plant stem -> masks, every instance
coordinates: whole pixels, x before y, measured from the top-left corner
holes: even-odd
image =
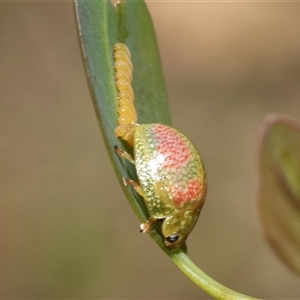
[[[216,281],[203,272],[199,267],[195,265],[191,259],[183,252],[180,249],[179,251],[169,252],[168,254],[176,265],[178,266],[181,271],[206,293],[212,297],[219,300],[232,300],[251,299],[253,300],[258,298],[251,297],[237,292],[226,287]]]

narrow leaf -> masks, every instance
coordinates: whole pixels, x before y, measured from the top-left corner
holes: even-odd
[[[300,275],[300,124],[297,122],[287,117],[279,115],[270,115],[265,118],[263,125],[263,129],[261,142],[259,168],[260,174],[259,199],[259,211],[264,233],[268,242],[281,260],[293,271]]]
[[[113,62],[113,48],[116,42],[125,43],[130,49],[134,66],[133,75],[133,87],[135,94],[135,104],[138,111],[138,123],[159,123],[170,124],[170,119],[166,94],[156,39],[150,15],[143,1],[123,1],[115,6],[109,1],[95,1],[75,0],[78,27],[90,88],[94,103],[95,109],[108,151],[118,177],[133,208],[141,221],[145,221],[147,217],[147,211],[143,201],[135,192],[123,186],[122,177],[136,179],[135,170],[131,164],[120,159],[113,151],[113,146],[118,145],[121,149],[128,146],[122,143],[115,137],[114,132],[117,122],[117,91],[115,85]],[[127,147],[128,152],[132,150]]]

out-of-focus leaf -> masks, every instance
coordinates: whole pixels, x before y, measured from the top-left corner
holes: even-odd
[[[290,118],[274,114],[266,117],[264,121],[260,149],[259,172],[260,172],[259,191],[259,213],[263,229],[266,239],[280,259],[293,271],[300,275],[300,124]]]
[[[122,1],[115,6],[108,0],[95,0],[91,1],[83,0],[75,0],[78,27],[87,74],[97,116],[108,151],[118,177],[131,205],[141,221],[146,221],[147,213],[143,200],[131,189],[125,188],[122,182],[122,177],[136,179],[134,166],[118,157],[113,150],[114,144],[122,148],[127,148],[128,153],[133,150],[116,138],[114,132],[117,122],[117,93],[114,76],[113,57],[113,48],[116,42],[125,43],[130,50],[134,67],[132,84],[135,95],[135,104],[138,114],[138,123],[157,123],[170,124],[170,119],[166,93],[155,34],[150,16],[144,1],[140,0],[130,1]],[[151,233],[158,242],[163,244],[159,235]],[[120,199],[113,199],[117,203]]]

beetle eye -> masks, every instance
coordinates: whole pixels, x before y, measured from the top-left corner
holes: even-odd
[[[166,240],[171,243],[172,243],[176,242],[179,238],[179,235],[173,235],[166,237]]]

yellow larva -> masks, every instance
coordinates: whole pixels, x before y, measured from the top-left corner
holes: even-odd
[[[134,99],[134,94],[131,86],[133,66],[131,60],[131,55],[129,50],[125,45],[121,43],[117,43],[114,47],[114,60],[115,76],[115,80],[116,86],[118,90],[118,119],[117,121],[118,125],[115,130],[116,136],[121,138],[127,141],[131,146],[133,143],[133,136],[134,128],[137,124],[137,114],[133,103]]]

